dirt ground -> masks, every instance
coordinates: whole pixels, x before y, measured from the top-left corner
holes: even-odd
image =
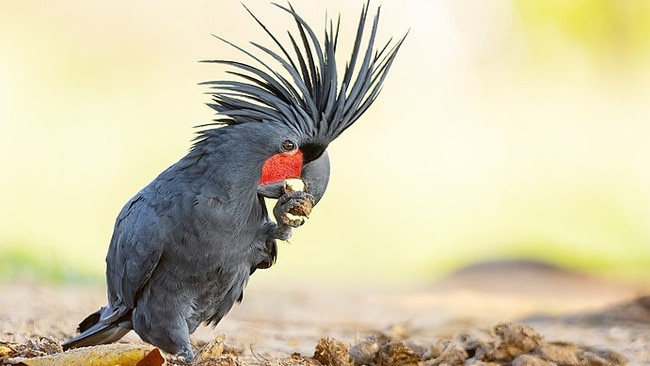
[[[281,284],[274,287],[255,285],[254,278],[246,291],[244,300],[215,328],[201,328],[191,337],[196,346],[200,346],[225,333],[226,355],[230,364],[254,365],[327,364],[522,365],[620,365],[650,365],[650,297],[642,296],[650,293],[649,284],[631,284],[592,277],[537,263],[519,262],[486,263],[469,267],[428,285],[396,288],[357,286],[351,285],[347,287]],[[44,285],[24,282],[0,283],[0,344],[19,345],[38,341],[42,337],[61,342],[72,335],[78,322],[105,302],[103,287]],[[544,355],[549,350],[570,351],[570,355],[559,361]],[[340,346],[345,356],[343,362],[328,353]],[[463,354],[454,361],[444,360],[454,349]],[[133,331],[124,338],[125,342],[140,343]],[[512,357],[498,358],[498,352],[512,353]]]

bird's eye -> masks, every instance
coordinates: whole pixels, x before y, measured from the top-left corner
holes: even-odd
[[[290,140],[286,140],[282,142],[281,147],[283,151],[288,152],[292,151],[296,148],[296,144],[292,141]]]

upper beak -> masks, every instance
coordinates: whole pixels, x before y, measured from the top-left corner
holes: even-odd
[[[329,157],[328,156],[327,151],[324,151],[319,158],[308,163],[303,166],[301,174],[301,177],[305,186],[305,191],[313,196],[315,201],[314,206],[318,203],[324,194],[326,190],[329,181],[330,169]]]

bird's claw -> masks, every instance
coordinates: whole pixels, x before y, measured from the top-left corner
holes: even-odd
[[[182,346],[176,356],[177,356],[176,363],[178,363],[186,365],[190,365],[195,362],[196,357],[193,351],[192,350],[191,346],[187,345],[183,346]]]

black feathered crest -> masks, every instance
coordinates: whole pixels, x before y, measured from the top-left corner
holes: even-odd
[[[285,47],[271,31],[245,6],[246,10],[273,41],[278,50],[274,50],[255,42],[249,43],[262,54],[269,56],[281,66],[283,72],[278,71],[278,65],[270,65],[254,54],[220,37],[216,37],[240,51],[255,61],[256,67],[242,62],[227,60],[210,60],[204,61],[228,65],[233,68],[229,73],[236,76],[241,80],[213,81],[202,83],[210,86],[214,102],[208,105],[220,114],[212,125],[228,125],[253,122],[275,121],[289,125],[305,136],[320,138],[332,141],[359,118],[376,99],[381,90],[383,82],[392,63],[406,36],[395,43],[391,39],[383,47],[375,49],[375,44],[380,12],[378,8],[363,50],[369,4],[364,4],[359,21],[353,48],[342,78],[338,73],[336,57],[340,21],[326,20],[324,39],[322,44],[313,30],[289,3],[287,7],[273,3],[279,8],[293,16],[297,27],[297,36],[287,31],[291,47]],[[293,49],[293,57],[287,49]]]

